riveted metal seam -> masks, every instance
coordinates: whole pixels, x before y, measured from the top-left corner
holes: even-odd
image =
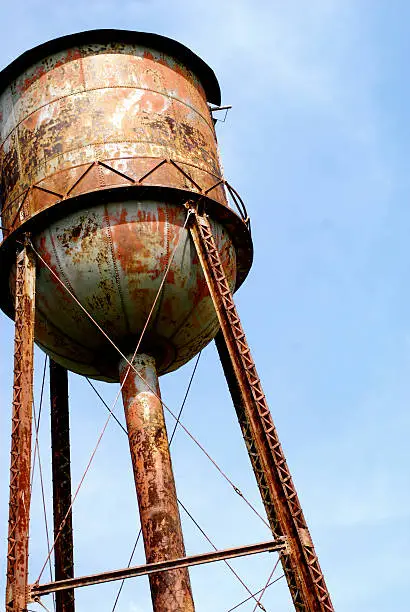
[[[165,260],[164,269],[166,270],[168,266],[169,262],[170,255],[169,244],[169,232],[168,209],[165,205],[165,229],[164,233],[165,241]],[[166,289],[167,283],[165,282],[157,303],[156,311],[155,316],[152,317],[152,322],[150,325],[150,329],[155,329],[160,312]]]
[[[127,311],[125,305],[123,293],[121,287],[118,268],[115,255],[114,250],[112,235],[112,230],[111,225],[109,220],[109,216],[106,205],[104,208],[103,224],[105,223],[107,235],[114,273],[115,278],[118,292],[120,299],[123,312],[128,333],[130,333],[130,326]]]

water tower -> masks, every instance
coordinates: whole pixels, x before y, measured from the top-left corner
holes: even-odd
[[[121,382],[121,386],[147,563],[128,570],[128,575],[149,574],[154,612],[194,611],[188,566],[205,561],[205,555],[186,557],[183,540],[158,378],[186,363],[214,338],[265,506],[274,539],[263,546],[208,553],[207,561],[265,550],[278,550],[296,610],[331,611],[332,604],[232,297],[248,274],[253,258],[248,216],[239,196],[221,173],[212,110],[221,106],[220,89],[212,69],[180,43],[158,35],[130,31],[98,30],[58,38],[24,53],[0,73],[1,195],[3,240],[0,247],[2,310],[15,321],[15,342],[6,610],[19,612],[46,593],[57,592],[57,611],[74,611],[74,587],[126,577],[122,569],[90,577],[73,577],[68,427],[67,370],[104,381]],[[51,357],[55,579],[53,583],[28,585],[28,540],[32,419],[33,341]]]

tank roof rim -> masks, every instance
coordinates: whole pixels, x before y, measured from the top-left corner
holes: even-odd
[[[31,65],[43,58],[78,44],[113,42],[138,43],[146,44],[168,53],[178,59],[182,60],[198,77],[204,89],[208,102],[217,105],[221,105],[221,91],[216,75],[210,66],[189,48],[180,42],[160,34],[122,29],[92,29],[66,35],[52,39],[25,51],[0,71],[0,95],[9,83]]]

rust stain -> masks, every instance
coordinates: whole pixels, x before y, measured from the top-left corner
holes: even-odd
[[[45,65],[39,65],[32,73],[29,77],[25,78],[22,82],[17,84],[17,92],[21,94],[27,91],[31,86],[34,83],[49,72],[50,70],[55,69],[67,63],[77,59],[81,58],[81,50],[71,49],[67,51],[65,56],[53,64],[52,67],[48,67]]]
[[[16,149],[12,147],[8,152],[4,153],[2,161],[1,176],[1,187],[2,197],[6,200],[8,194],[12,192],[17,183],[19,179],[19,172],[18,155]]]
[[[21,93],[25,92],[33,83],[46,73],[44,66],[38,66],[30,77],[26,78],[22,83],[17,86],[17,90],[20,94]]]
[[[150,355],[137,355],[134,364],[138,374],[131,370],[125,375],[129,367],[124,360],[120,366],[120,375],[123,382],[122,392],[138,501],[147,563],[186,556],[185,551],[167,435],[154,359]],[[194,612],[194,608],[188,570],[184,569],[161,573],[149,577],[154,610],[165,612]],[[156,395],[142,381],[140,377],[155,391]]]

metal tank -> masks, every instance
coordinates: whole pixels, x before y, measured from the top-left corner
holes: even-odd
[[[56,592],[56,612],[75,612],[75,587],[148,573],[154,612],[195,612],[187,565],[235,556],[245,550],[278,550],[295,609],[334,612],[327,587],[232,295],[246,277],[252,262],[252,245],[246,212],[237,193],[223,178],[219,163],[211,105],[220,106],[220,90],[213,71],[184,45],[154,34],[111,30],[98,30],[59,38],[28,51],[0,73],[0,170],[1,182],[0,307],[15,320],[14,367],[6,601],[6,612],[25,612],[42,594]],[[186,557],[158,376],[180,367],[216,336],[216,344],[274,538],[272,542]],[[74,578],[67,369],[107,381],[120,381],[147,565]],[[33,338],[52,358],[50,376],[52,439],[55,581],[28,585],[33,389]],[[226,188],[239,212],[227,204]]]
[[[184,45],[159,35],[113,30],[99,30],[58,38],[23,54],[0,74],[1,184],[3,242],[0,248],[2,308],[13,317],[14,263],[15,244],[27,230],[37,250],[124,354],[132,352],[149,313],[173,250],[177,247],[161,297],[155,309],[141,348],[154,356],[160,375],[184,364],[214,337],[219,326],[203,275],[186,225],[186,202],[201,200],[207,208],[231,290],[237,288],[248,273],[252,257],[251,239],[243,219],[228,207],[224,182],[219,163],[214,125],[209,103],[220,104],[220,91],[214,72]],[[119,381],[117,353],[49,271],[40,263],[37,270],[35,340],[53,359],[74,372],[109,381]]]
[[[252,247],[246,220],[229,207],[218,157],[214,123],[209,103],[220,104],[219,86],[212,70],[185,46],[159,35],[112,30],[99,30],[59,38],[25,53],[0,73],[1,195],[3,240],[0,247],[0,306],[10,316],[22,321],[25,313],[18,287],[35,286],[34,340],[62,367],[105,381],[121,381],[128,434],[147,562],[183,558],[185,551],[157,375],[175,370],[202,349],[216,334],[220,326],[204,272],[189,230],[188,210],[205,211],[231,292],[242,283],[251,265]],[[29,503],[10,502],[7,611],[19,612],[27,606],[27,539]],[[155,612],[193,612],[194,606],[187,568],[150,575],[150,588]],[[12,439],[12,452],[29,475],[29,460],[22,464],[30,446],[17,435]],[[74,597],[70,593],[58,603],[65,612],[74,612]],[[12,490],[11,497],[23,494],[27,502],[30,493],[27,483]],[[59,505],[70,513],[70,496],[66,492]],[[31,367],[28,351],[17,363]],[[31,407],[29,398],[24,404],[28,423]],[[68,575],[58,574],[61,579],[73,574],[72,557]],[[11,483],[18,470],[13,462]],[[16,540],[23,542],[15,556]],[[55,514],[55,532],[61,528]],[[62,543],[55,551],[64,556]],[[143,332],[137,355],[133,354]],[[16,537],[16,524],[23,535]],[[165,273],[166,280],[157,299]]]

